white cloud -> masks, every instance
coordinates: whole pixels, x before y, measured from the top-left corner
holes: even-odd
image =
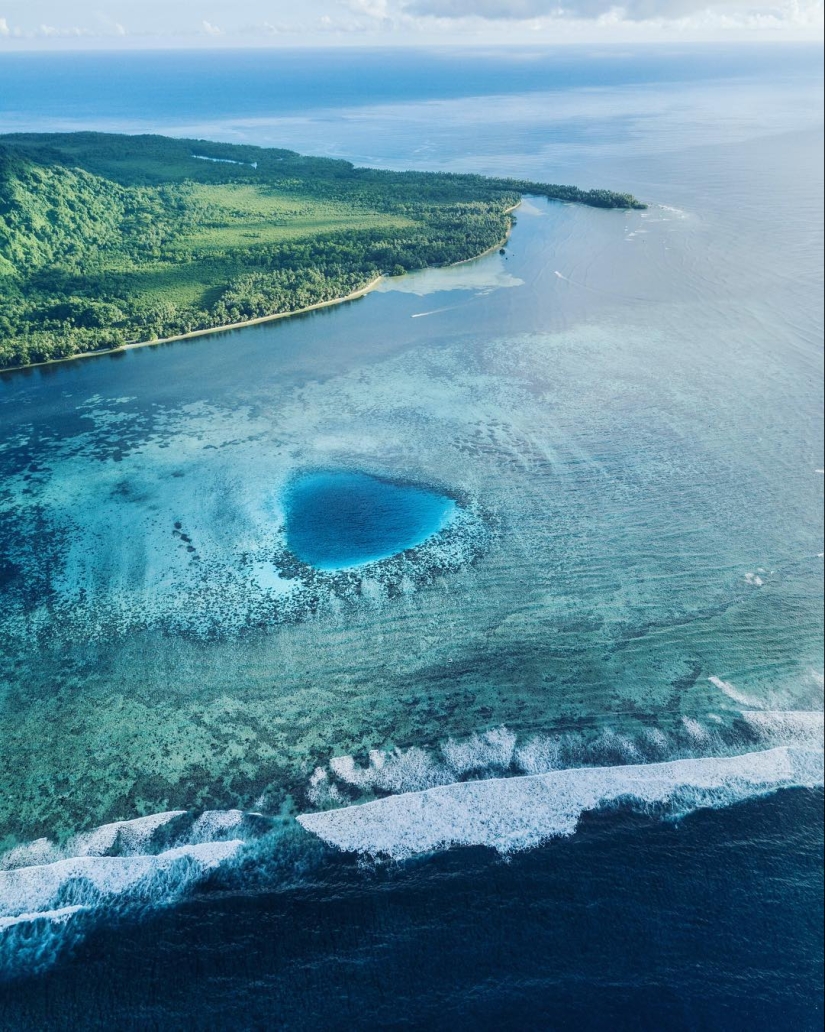
[[[307,45],[323,42],[334,46],[358,41],[387,44],[473,43],[482,44],[508,43],[618,41],[688,38],[714,39],[781,38],[815,39],[821,36],[823,0],[304,0],[299,4],[292,0],[0,0],[0,47],[121,47],[177,45],[192,46],[265,46],[288,40]]]
[[[347,0],[346,6],[355,13],[365,15],[370,18],[377,20],[386,20],[390,15],[388,0]]]
[[[45,24],[41,24],[37,30],[37,34],[46,38],[77,37],[87,36],[91,34],[88,29],[78,26],[61,27]]]
[[[604,22],[641,21],[659,22],[678,21],[699,12],[712,11],[734,24],[759,17],[775,23],[783,20],[806,21],[822,11],[822,0],[795,0],[763,3],[758,0],[407,0],[404,9],[412,14],[454,20],[475,18],[490,21],[511,21],[522,22],[548,18],[557,19],[597,20]]]

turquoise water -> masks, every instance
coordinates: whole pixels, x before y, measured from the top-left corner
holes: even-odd
[[[377,561],[416,547],[441,530],[455,508],[454,501],[422,488],[383,481],[363,474],[343,472],[315,472],[298,477],[288,487],[285,496],[287,546],[299,559],[321,570],[341,570]]]
[[[497,172],[631,190],[651,205],[646,212],[603,212],[526,198],[504,255],[388,281],[360,301],[274,324],[0,379],[0,541],[2,552],[0,735],[0,923],[8,971],[53,969],[0,1013],[48,1028],[69,994],[90,1021],[138,1028],[139,1019],[96,994],[95,984],[160,987],[157,1023],[175,1027],[184,983],[190,1009],[230,983],[295,1027],[308,1027],[327,972],[334,987],[322,1010],[332,1027],[404,1000],[420,1019],[439,1026],[419,986],[437,983],[444,1015],[471,998],[480,1022],[559,1010],[580,1028],[631,1027],[636,1013],[652,1028],[736,1028],[746,995],[750,1029],[792,1012],[796,1028],[813,1027],[822,993],[810,960],[818,950],[821,826],[813,818],[823,707],[822,135],[820,57],[812,51],[680,49],[614,55],[607,67],[579,52],[528,60],[521,54],[394,58],[303,55],[295,93],[285,88],[300,61],[144,55],[119,63],[114,91],[110,58],[7,60],[12,85],[0,91],[10,129],[60,124],[179,132],[295,147],[383,165]],[[424,485],[459,504],[438,532],[378,561],[340,571],[298,561],[290,550],[289,487],[311,470],[383,485]],[[442,915],[467,912],[478,929],[467,967]],[[151,903],[173,905],[170,918],[120,937],[119,924]],[[370,71],[364,84],[331,101],[350,60]],[[130,934],[156,974],[132,976]],[[202,100],[200,82],[217,83],[215,104]],[[600,933],[615,950],[587,952]],[[300,929],[330,928],[323,944]],[[639,886],[655,885],[653,909]],[[388,870],[369,858],[398,857]]]

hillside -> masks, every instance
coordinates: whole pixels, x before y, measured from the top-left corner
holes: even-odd
[[[394,274],[469,258],[500,242],[510,224],[507,212],[525,192],[602,207],[643,207],[630,195],[479,176],[359,169],[344,161],[305,157],[290,151],[159,137],[77,133],[0,136],[0,367],[10,367],[287,312],[346,295],[383,273]]]

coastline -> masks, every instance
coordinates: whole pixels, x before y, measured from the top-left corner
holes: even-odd
[[[513,228],[513,221],[511,221],[503,238],[479,254],[443,267],[448,268],[457,267],[477,260],[500,249],[508,242]],[[520,198],[518,202],[510,207],[504,210],[502,214],[508,215],[520,207],[524,198]]]
[[[355,300],[373,291],[386,276],[381,274],[357,290],[346,295],[287,312],[281,312],[228,324],[205,328],[167,337],[144,341],[137,341],[106,349],[83,352],[22,365],[0,368],[0,378],[6,374],[65,363],[78,360],[122,353],[135,349],[176,342],[227,331],[231,331],[303,314]],[[477,260],[500,249],[509,239],[513,226],[511,219],[507,231],[502,239],[479,254],[443,267],[447,268],[463,265]],[[516,204],[504,210],[502,214],[509,215],[521,205],[522,198]]]
[[[83,352],[72,355],[16,366],[0,368],[0,375],[88,358],[117,354],[140,348],[171,343],[226,331],[230,331],[302,314],[357,299],[372,291],[386,277],[382,274],[357,290],[346,295],[287,312],[276,313],[247,320],[205,328],[167,337],[152,340],[132,342],[112,348]]]

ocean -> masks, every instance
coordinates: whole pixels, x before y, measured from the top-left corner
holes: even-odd
[[[503,1028],[699,1030],[812,1029],[822,1026],[823,437],[822,54],[815,47],[649,47],[11,55],[0,57],[0,131],[141,131],[278,146],[380,167],[477,172],[634,192],[647,211],[604,211],[525,197],[503,254],[390,280],[359,300],[268,325],[0,376],[0,1027],[12,1029]],[[336,526],[302,523],[304,509],[322,514],[340,486],[367,531],[345,540]],[[288,560],[297,540],[318,568]],[[366,526],[380,508],[382,535]]]

